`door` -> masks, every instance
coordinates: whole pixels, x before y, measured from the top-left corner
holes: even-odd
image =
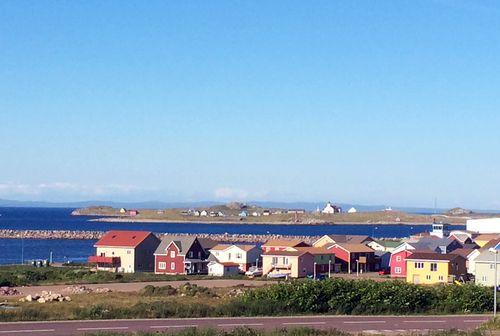
[[[420,279],[419,275],[413,275],[413,282],[414,284],[418,284],[420,283]]]

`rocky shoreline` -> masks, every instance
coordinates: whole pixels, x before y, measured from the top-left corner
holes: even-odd
[[[0,238],[15,239],[70,239],[79,240],[83,239],[88,240],[97,240],[101,238],[104,233],[103,231],[80,231],[46,230],[12,230],[4,229],[0,231]],[[311,243],[319,238],[321,236],[299,236],[279,235],[275,234],[271,235],[235,234],[209,234],[167,233],[157,234],[159,238],[163,235],[195,236],[199,238],[208,238],[219,241],[227,242],[242,243],[246,242],[251,243],[263,243],[270,239],[299,239],[309,243]]]

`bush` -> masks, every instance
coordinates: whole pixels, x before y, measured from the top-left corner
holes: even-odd
[[[255,306],[262,304],[274,307],[278,306],[283,309],[277,310],[273,314],[300,313],[366,314],[401,314],[424,313],[465,313],[472,312],[477,313],[491,310],[493,305],[493,295],[488,288],[471,284],[462,286],[458,285],[421,286],[399,281],[376,282],[372,280],[355,281],[336,278],[323,281],[298,281],[278,284],[245,292],[241,297],[235,300],[241,300],[241,304],[232,303],[232,308],[241,310],[245,306],[249,307],[247,312],[256,313]]]

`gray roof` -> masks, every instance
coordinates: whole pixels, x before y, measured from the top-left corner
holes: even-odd
[[[483,250],[480,254],[475,260],[475,262],[485,262],[494,263],[495,258],[494,253],[488,250]],[[497,257],[497,263],[500,263],[500,255],[498,256]]]
[[[166,235],[164,236],[163,236],[160,244],[157,249],[156,248],[155,254],[165,254],[165,249],[169,246],[171,242],[174,242],[177,247],[178,247],[181,254],[185,254],[186,251],[190,248],[197,238],[192,236],[180,236],[170,235]]]
[[[422,237],[418,242],[410,243],[409,244],[415,248],[417,250],[422,250],[429,249],[435,251],[439,248],[437,247],[443,246],[447,247],[455,241],[455,240],[448,237],[447,238],[427,237]]]
[[[210,249],[219,244],[219,242],[209,238],[199,238],[198,240],[202,247],[206,250]]]
[[[373,239],[367,235],[337,235],[331,234],[333,235],[326,235],[331,239],[337,243],[338,243],[361,244],[367,241],[372,241]]]

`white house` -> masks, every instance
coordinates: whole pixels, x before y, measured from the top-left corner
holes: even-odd
[[[486,218],[484,219],[473,219],[467,220],[466,225],[466,230],[469,231],[480,233],[500,233],[500,218]]]
[[[257,263],[261,256],[261,252],[260,248],[256,245],[248,244],[218,244],[209,250],[212,255],[216,258],[218,262],[225,263],[230,262],[238,264],[241,271],[247,271],[249,267]]]
[[[357,213],[357,209],[355,207],[351,207],[348,211],[348,213]]]
[[[200,213],[200,216],[204,216],[204,217],[208,216],[208,212],[206,210],[202,210]]]
[[[210,261],[207,266],[208,266],[208,275],[213,276],[227,276],[238,275],[240,270],[239,267],[238,263],[224,262],[214,261]]]
[[[332,205],[329,201],[321,212],[324,214],[333,214],[337,211],[336,210]]]

